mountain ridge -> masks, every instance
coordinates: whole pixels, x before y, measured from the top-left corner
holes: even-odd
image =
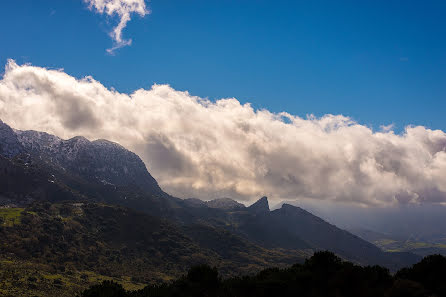
[[[16,130],[15,132],[19,141],[24,149],[40,157],[45,157],[57,166],[70,169],[80,175],[87,175],[87,178],[93,178],[105,183],[121,185],[132,183],[147,190],[154,192],[161,193],[161,189],[155,179],[151,176],[142,160],[135,154],[129,151],[120,145],[110,141],[101,139],[90,141],[84,137],[78,136],[65,140],[47,133],[30,130],[24,131]],[[95,171],[86,172],[85,168],[97,167]],[[132,166],[132,170],[127,169],[127,165]],[[120,159],[115,157],[119,155]]]
[[[44,132],[12,130],[3,122],[5,138],[12,139],[17,135],[17,142],[9,141],[7,146],[21,146],[16,150],[7,150],[21,153],[0,155],[4,169],[0,169],[1,180],[0,197],[10,197],[6,201],[28,204],[34,201],[47,201],[58,202],[66,200],[95,202],[122,205],[172,222],[180,226],[200,225],[203,232],[213,236],[223,230],[252,243],[268,249],[275,248],[298,250],[316,250],[326,249],[334,251],[342,257],[363,264],[383,264],[393,269],[419,260],[406,255],[394,261],[375,246],[364,240],[332,225],[300,208],[285,204],[279,209],[270,211],[268,197],[263,197],[248,207],[228,198],[202,202],[195,200],[175,198],[162,191],[155,179],[149,173],[146,166],[138,156],[119,145],[106,140],[91,141],[81,136],[65,140]],[[12,168],[21,174],[11,176]],[[25,186],[16,182],[19,178]],[[28,190],[38,188],[38,192]]]

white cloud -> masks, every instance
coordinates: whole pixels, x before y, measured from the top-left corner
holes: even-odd
[[[111,16],[115,15],[119,16],[120,20],[118,24],[113,30],[110,35],[115,42],[115,45],[111,48],[106,50],[111,54],[113,54],[115,50],[131,44],[132,40],[131,39],[125,40],[122,36],[122,32],[123,30],[131,19],[131,14],[136,13],[143,17],[151,12],[146,8],[145,0],[84,0],[85,3],[87,3],[90,9],[97,12],[97,13],[104,14]]]
[[[341,115],[302,118],[285,113],[272,113],[267,110],[255,110],[248,104],[243,105],[235,99],[222,99],[214,102],[175,90],[166,85],[155,85],[149,90],[142,89],[127,94],[108,89],[90,77],[77,79],[63,72],[28,65],[18,66],[11,60],[0,83],[0,118],[15,128],[41,130],[66,138],[82,134],[91,139],[104,138],[116,141],[140,155],[161,186],[169,193],[183,197],[210,198],[228,196],[243,200],[251,200],[263,195],[276,199],[290,200],[302,198],[336,201],[366,205],[389,205],[399,203],[446,202],[446,135],[443,131],[409,126],[401,136],[388,129],[376,132]]]

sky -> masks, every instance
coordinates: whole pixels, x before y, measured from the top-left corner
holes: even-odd
[[[446,125],[444,118],[446,66],[446,3],[438,1],[235,1],[195,1],[93,0],[38,1],[18,0],[3,2],[0,14],[0,64],[5,65],[0,83],[0,118],[14,128],[44,131],[66,138],[82,135],[90,139],[103,138],[118,142],[139,155],[165,191],[179,197],[197,197],[203,199],[228,197],[250,202],[266,194],[275,202],[308,199],[368,206],[382,206],[413,203],[446,203]]]
[[[112,56],[105,51],[115,45],[109,35],[119,21],[117,15],[107,16],[88,9],[88,3],[81,0],[3,1],[0,13],[0,65],[6,65],[7,59],[14,59],[18,64],[29,63],[39,66],[59,68],[76,77],[91,75],[108,87],[127,93],[140,88],[149,88],[153,84],[168,84],[178,90],[186,90],[195,95],[215,100],[234,96],[241,102],[250,102],[256,108],[265,108],[274,112],[284,111],[301,116],[312,114],[319,116],[329,113],[348,116],[363,124],[377,129],[382,125],[394,124],[396,131],[401,132],[406,125],[423,125],[430,128],[446,130],[443,111],[446,107],[446,3],[442,1],[223,1],[183,1],[167,0],[146,2],[147,15],[133,13],[123,32],[123,39],[132,41],[132,45],[118,49]]]

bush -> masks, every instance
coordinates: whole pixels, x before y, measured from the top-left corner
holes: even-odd
[[[122,285],[119,284],[112,281],[103,281],[100,285],[95,285],[84,291],[80,296],[83,297],[125,297],[129,296],[122,286]]]
[[[446,258],[439,255],[426,257],[419,263],[410,268],[400,270],[395,276],[391,276],[387,269],[379,266],[363,267],[343,261],[331,252],[317,252],[302,265],[296,264],[287,269],[272,268],[261,271],[257,275],[240,277],[224,280],[219,277],[217,269],[206,265],[193,266],[185,276],[171,283],[158,286],[148,286],[142,290],[131,292],[127,292],[118,284],[111,282],[104,282],[100,285],[94,286],[84,292],[81,297],[197,297],[274,297],[278,296],[283,297],[301,296],[318,297],[334,296],[341,297],[373,297],[377,296],[396,297],[413,297],[446,296]]]

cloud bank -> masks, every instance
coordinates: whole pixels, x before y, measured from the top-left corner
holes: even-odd
[[[140,89],[130,94],[121,93],[107,88],[91,77],[77,79],[61,71],[25,65],[20,66],[10,60],[0,83],[0,118],[14,128],[41,130],[66,138],[81,135],[91,139],[103,138],[118,142],[141,156],[150,171],[167,192],[182,197],[197,197],[205,199],[225,196],[247,201],[265,194],[273,199],[294,200],[302,198],[345,202],[354,204],[387,206],[402,203],[446,203],[446,135],[443,131],[410,126],[401,134],[395,134],[389,126],[377,132],[342,115],[326,115],[320,118],[310,116],[303,118],[286,113],[273,113],[267,110],[255,110],[248,104],[242,104],[234,98],[221,99],[214,102],[172,89],[167,85],[155,85],[150,89]]]
[[[131,14],[136,13],[143,17],[151,12],[146,8],[145,0],[84,0],[84,2],[88,4],[89,9],[101,14],[105,14],[109,16],[117,15],[120,19],[119,23],[113,30],[110,34],[111,38],[114,40],[115,44],[112,48],[106,50],[108,53],[113,54],[115,50],[131,44],[132,40],[131,39],[125,40],[122,36],[122,32],[123,30],[131,19]]]

